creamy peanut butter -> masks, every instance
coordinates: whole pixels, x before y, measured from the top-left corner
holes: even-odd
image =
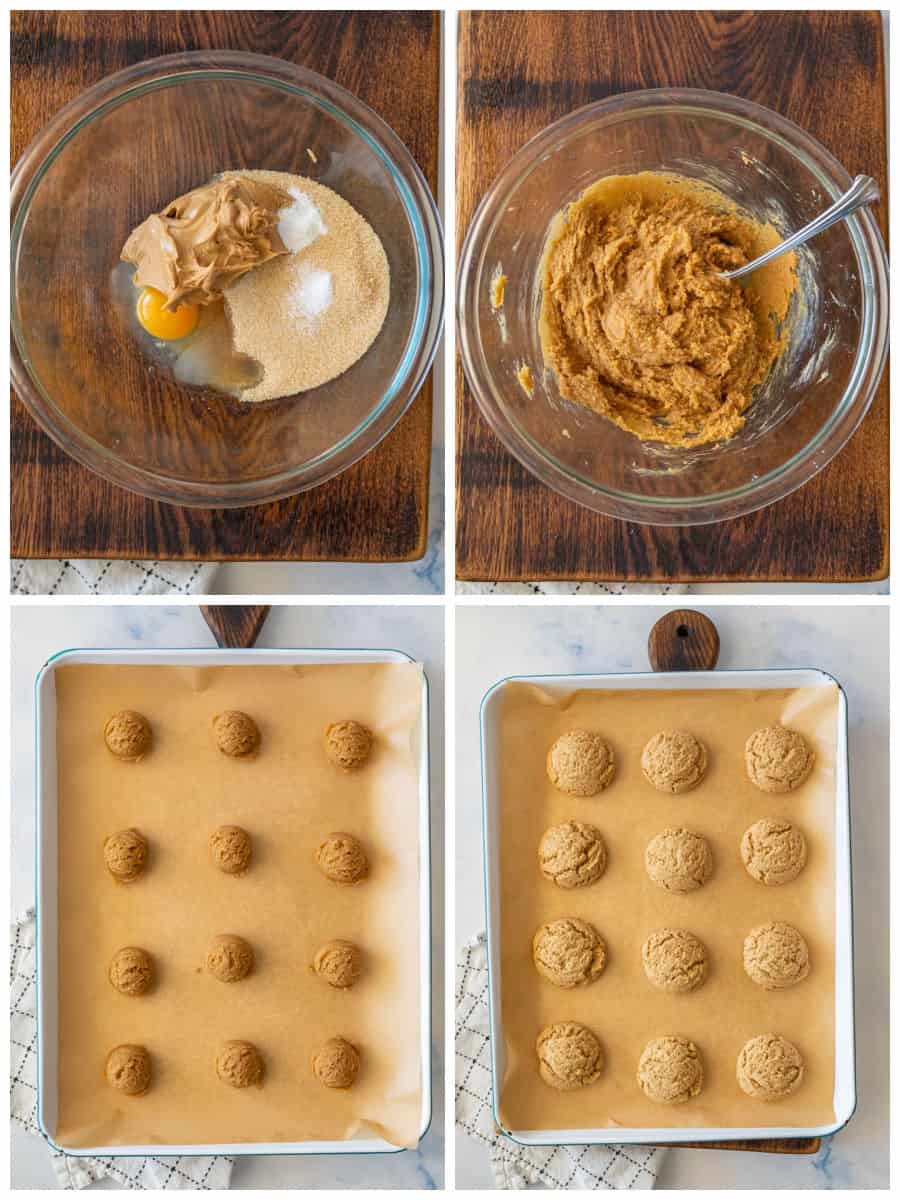
[[[121,258],[137,267],[133,282],[138,287],[153,287],[166,296],[165,309],[173,310],[180,304],[207,305],[222,298],[224,290],[252,269],[288,251],[278,232],[278,211],[291,203],[291,195],[271,183],[234,176],[215,180],[172,201],[158,214],[153,214],[132,231],[121,253]]]

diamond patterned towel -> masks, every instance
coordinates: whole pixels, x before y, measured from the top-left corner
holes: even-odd
[[[553,1146],[523,1146],[502,1135],[493,1118],[486,942],[483,932],[464,946],[457,960],[455,1045],[456,1049],[456,1124],[470,1136],[489,1146],[495,1181],[500,1188],[523,1188],[538,1183],[548,1188],[617,1190],[653,1188],[666,1150],[635,1145]]]
[[[119,595],[207,594],[218,564],[158,562],[142,562],[130,560],[18,560],[11,562],[11,592],[20,595],[74,595],[78,594]]]
[[[29,1132],[40,1135],[37,1119],[37,1088],[36,959],[34,914],[31,910],[11,931],[10,1050],[11,1093],[10,1108],[12,1119]],[[64,1188],[82,1188],[107,1177],[123,1189],[216,1190],[229,1188],[233,1159],[223,1156],[162,1158],[154,1155],[142,1158],[131,1157],[85,1158],[67,1156],[52,1150],[53,1167]]]

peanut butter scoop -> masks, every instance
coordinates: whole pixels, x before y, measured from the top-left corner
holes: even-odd
[[[252,269],[288,251],[278,232],[278,211],[292,202],[289,194],[276,186],[238,176],[210,182],[174,200],[158,214],[152,214],[129,234],[120,258],[135,265],[134,285],[154,288],[166,296],[165,308],[172,311],[181,304],[207,305],[220,299],[225,289]]]

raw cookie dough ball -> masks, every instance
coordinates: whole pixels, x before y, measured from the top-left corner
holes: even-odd
[[[776,921],[760,925],[751,930],[744,941],[743,956],[744,969],[749,977],[757,984],[767,990],[776,990],[790,987],[806,978],[809,972],[809,953],[806,941],[796,929],[787,923]]]
[[[601,974],[606,964],[606,944],[591,924],[576,918],[562,918],[544,924],[536,932],[533,939],[533,960],[538,973],[555,985],[564,988],[570,988],[593,981]]]
[[[337,1089],[345,1089],[351,1087],[358,1073],[360,1065],[360,1053],[354,1045],[341,1037],[327,1039],[312,1058],[312,1069],[317,1079],[326,1087]]]
[[[108,1085],[129,1096],[138,1096],[147,1091],[150,1085],[152,1073],[150,1055],[144,1046],[130,1044],[120,1044],[110,1051],[105,1064],[105,1075]]]
[[[745,750],[745,760],[748,777],[757,788],[768,793],[784,793],[795,790],[804,782],[811,772],[815,761],[815,753],[801,733],[779,725],[774,725],[756,730],[747,740]]]
[[[138,878],[143,872],[146,866],[148,854],[148,842],[138,830],[129,828],[111,835],[105,839],[103,850],[106,867],[116,880],[123,882],[131,882]]]
[[[108,719],[104,728],[104,738],[109,751],[118,758],[127,761],[138,761],[148,753],[152,745],[152,732],[150,724],[142,714],[131,710],[123,710],[116,713]]]
[[[659,990],[672,993],[682,993],[691,991],[700,986],[707,978],[709,966],[707,947],[694,935],[687,930],[663,928],[652,932],[642,945],[642,960],[646,976],[650,983]]]
[[[642,752],[641,765],[644,776],[658,791],[671,794],[683,793],[697,786],[705,775],[708,760],[706,747],[691,733],[681,730],[665,730],[658,733],[647,743]]]
[[[325,749],[326,755],[331,763],[345,770],[354,770],[363,766],[370,756],[373,743],[373,735],[370,729],[355,720],[342,720],[328,725],[325,731]]]
[[[603,875],[607,864],[607,851],[605,842],[599,830],[591,824],[571,820],[546,830],[541,839],[538,850],[539,867],[544,876],[561,887],[572,888],[591,884]]]
[[[209,835],[209,850],[214,863],[218,869],[227,874],[236,875],[244,873],[249,866],[252,853],[252,845],[249,833],[241,827],[233,825],[221,825]]]
[[[545,1027],[538,1036],[536,1046],[540,1074],[545,1083],[559,1090],[574,1090],[594,1083],[601,1075],[604,1065],[604,1051],[598,1038],[591,1030],[581,1024],[573,1022],[560,1022]]]
[[[326,877],[335,882],[346,884],[354,884],[365,878],[368,873],[369,866],[366,854],[359,840],[351,834],[336,832],[330,834],[318,847],[316,853],[316,862]]]
[[[767,885],[780,885],[794,880],[805,866],[807,855],[806,842],[802,831],[784,819],[762,818],[745,831],[741,844],[741,856],[748,873],[757,881]]]
[[[698,1095],[702,1089],[703,1077],[702,1061],[697,1046],[685,1037],[671,1035],[654,1039],[647,1044],[639,1061],[637,1078],[640,1088],[649,1099],[658,1104],[681,1104]]]
[[[216,715],[212,721],[214,736],[219,750],[228,757],[246,758],[255,756],[260,746],[260,735],[258,727],[252,718],[241,711],[229,710]]]
[[[585,730],[573,730],[562,735],[551,746],[546,759],[546,768],[549,779],[557,789],[570,796],[589,797],[598,794],[610,784],[615,774],[615,763],[613,750],[597,733]]]
[[[128,996],[139,996],[144,994],[152,987],[154,976],[153,963],[149,954],[141,948],[128,946],[118,950],[111,961],[108,971],[108,977],[111,984],[118,992]]]
[[[360,949],[351,942],[339,939],[334,939],[322,945],[316,952],[313,963],[316,973],[332,987],[340,989],[350,988],[360,978],[362,971],[362,961]]]
[[[651,880],[667,890],[676,893],[685,893],[698,889],[709,879],[712,873],[712,856],[708,842],[704,837],[683,828],[665,830],[651,840],[646,849],[645,862],[647,873]]]
[[[260,1083],[263,1075],[263,1061],[257,1048],[250,1042],[242,1040],[229,1040],[222,1044],[216,1056],[216,1073],[221,1081],[235,1088],[246,1088]]]
[[[214,939],[207,953],[206,960],[206,970],[221,982],[234,982],[244,979],[254,967],[254,953],[250,944],[242,938],[233,934],[220,934]]]
[[[745,1043],[738,1057],[736,1073],[738,1084],[745,1093],[755,1099],[766,1101],[778,1100],[794,1092],[801,1084],[804,1074],[804,1064],[802,1056],[796,1046],[785,1038],[775,1033],[766,1033],[752,1038]]]

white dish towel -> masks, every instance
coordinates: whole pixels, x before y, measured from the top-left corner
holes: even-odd
[[[210,594],[210,586],[218,564],[121,560],[31,560],[16,559],[11,561],[11,593],[21,595],[74,595],[83,594],[106,595]]]
[[[233,1162],[231,1157],[216,1156],[163,1158],[158,1156],[94,1158],[68,1156],[51,1149],[53,1167],[61,1185],[69,1189],[83,1188],[104,1178],[112,1179],[122,1189],[217,1190],[229,1188]],[[30,1133],[42,1136],[37,1121],[37,1055],[35,926],[33,910],[28,912],[11,930],[10,1053],[11,1086],[10,1109],[12,1119]]]
[[[519,1145],[500,1132],[493,1118],[486,941],[483,932],[463,946],[457,961],[455,1046],[456,1068],[456,1124],[470,1136],[489,1146],[495,1182],[499,1188],[523,1188],[536,1183],[548,1188],[583,1190],[644,1190],[653,1188],[665,1153],[665,1149],[633,1145],[556,1146],[538,1147]]]

